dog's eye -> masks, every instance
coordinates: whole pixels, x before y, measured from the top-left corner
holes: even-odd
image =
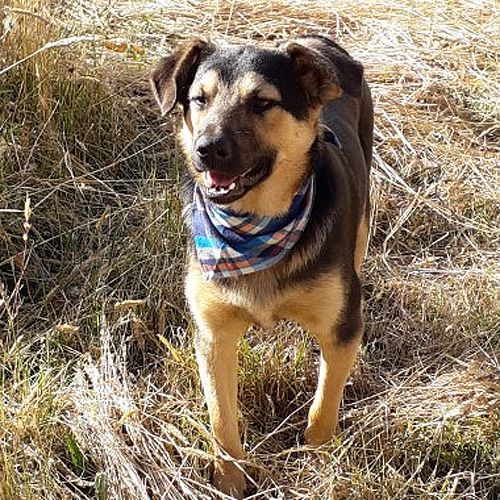
[[[206,98],[204,95],[200,95],[192,98],[191,101],[193,101],[198,107],[202,107],[207,103]]]
[[[271,99],[260,98],[256,98],[254,102],[254,108],[255,112],[261,114],[265,112],[273,107],[278,104],[277,101],[269,100]]]

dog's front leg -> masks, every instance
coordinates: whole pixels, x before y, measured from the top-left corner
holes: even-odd
[[[320,300],[316,307],[316,314],[310,321],[302,324],[317,338],[321,351],[321,355],[317,389],[309,412],[307,429],[305,433],[306,443],[313,445],[319,445],[328,441],[337,433],[339,409],[345,384],[355,361],[362,334],[363,326],[361,306],[361,294],[359,280],[353,271],[350,281],[346,284],[332,278],[330,292],[325,292],[321,297],[327,300],[322,305]]]
[[[321,350],[321,356],[317,390],[309,412],[308,425],[305,434],[306,443],[315,446],[328,442],[338,431],[338,421],[339,409],[345,384],[355,360],[361,337],[360,333],[347,342],[339,341],[336,337],[336,332],[331,332],[316,334]]]
[[[223,492],[238,498],[242,497],[245,487],[245,481],[242,471],[233,463],[220,457],[226,455],[236,459],[242,459],[244,454],[238,431],[237,402],[237,347],[238,341],[246,329],[242,323],[232,320],[222,324],[200,325],[196,340],[196,352],[200,375],[209,413],[217,456],[214,465],[214,472],[213,481],[215,486]]]
[[[237,354],[239,341],[250,325],[250,321],[242,310],[220,300],[216,289],[213,284],[188,278],[187,295],[198,329],[195,342],[196,353],[202,385],[208,408],[216,454],[213,479],[214,484],[220,491],[241,499],[245,489],[245,480],[241,469],[230,460],[224,460],[224,456],[240,460],[244,455],[238,429],[237,396]]]

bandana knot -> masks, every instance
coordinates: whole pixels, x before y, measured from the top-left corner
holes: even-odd
[[[289,212],[280,217],[259,216],[252,214],[239,214],[205,200],[199,187],[195,186],[192,210],[192,215],[195,251],[206,279],[230,278],[259,271],[270,267],[285,257],[295,245],[306,226],[311,213],[315,195],[315,177],[314,172],[302,185],[294,196]]]

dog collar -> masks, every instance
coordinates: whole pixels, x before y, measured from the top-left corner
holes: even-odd
[[[269,268],[287,255],[299,239],[309,220],[315,196],[315,176],[313,172],[304,182],[294,196],[290,209],[285,215],[279,217],[257,216],[253,214],[238,214],[206,200],[203,196],[199,186],[195,186],[192,210],[192,219],[195,251],[206,280],[236,277]]]

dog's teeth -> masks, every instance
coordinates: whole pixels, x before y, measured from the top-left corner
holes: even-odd
[[[211,189],[212,189],[212,182],[210,178],[209,173],[206,171],[205,171],[203,176],[203,180],[206,188]]]
[[[209,188],[208,191],[211,194],[217,195],[226,194],[231,190],[230,186],[229,188],[224,186],[219,185]]]
[[[229,191],[235,189],[236,187],[236,183],[234,182],[230,184],[228,188]]]

